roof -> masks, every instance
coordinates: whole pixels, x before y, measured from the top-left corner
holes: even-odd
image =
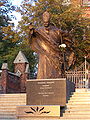
[[[14,61],[14,63],[29,63],[27,59],[23,53],[24,52],[20,51],[19,52]]]
[[[2,66],[1,70],[2,69],[3,70],[4,69],[8,70],[8,64],[7,63],[3,63]]]

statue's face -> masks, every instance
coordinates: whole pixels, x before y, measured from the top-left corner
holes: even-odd
[[[43,19],[44,27],[48,27],[49,26],[50,16],[50,15],[47,11],[43,13]]]
[[[44,20],[44,27],[48,27],[49,26],[49,22],[47,21],[46,23]]]

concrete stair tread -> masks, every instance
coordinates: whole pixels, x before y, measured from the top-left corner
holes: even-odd
[[[81,119],[81,118],[85,119],[89,118],[90,120],[90,115],[88,116],[89,115],[84,115],[80,114],[82,115],[64,115],[63,118],[69,118],[67,119],[71,118],[78,119],[76,118]]]
[[[80,102],[85,101],[83,102],[90,101],[90,98],[85,99],[81,99],[77,98],[78,99],[70,99],[69,103],[70,102],[75,102],[73,101],[78,102]]]
[[[15,114],[16,112],[17,111],[13,111],[7,110],[8,111],[3,110],[1,112],[0,110],[0,114],[10,114],[8,113],[13,114],[11,113]]]
[[[90,111],[90,109],[81,109],[77,108],[76,110],[76,108],[74,109],[70,108],[64,111],[68,112],[67,111],[75,112],[82,111],[82,112],[85,111],[83,112],[87,111],[85,112]]]
[[[74,101],[72,100],[90,100],[90,97],[80,97],[82,98],[78,97],[77,98],[75,97],[71,98],[70,100]]]
[[[3,117],[15,118],[16,118],[16,115],[14,114],[0,114],[0,118]]]
[[[8,120],[19,120],[16,118],[11,116],[9,117],[5,116],[7,117],[3,116],[5,117],[0,117],[0,120],[5,120],[3,119]]]
[[[87,102],[83,101],[69,101],[68,104],[89,104],[90,106],[90,102],[86,101]]]
[[[67,118],[61,117],[60,120],[90,120],[90,118]],[[30,118],[30,120],[31,120],[31,119]]]
[[[26,100],[26,97],[23,96],[23,97],[18,98],[20,97],[0,97],[0,100],[3,100],[1,99],[5,100],[9,100],[7,99],[12,100]]]
[[[11,112],[13,113],[9,112],[9,113],[2,112],[4,113],[0,113],[0,117],[3,116],[11,116],[16,117],[16,113]]]
[[[16,118],[16,107],[19,105],[26,105],[26,94],[21,94],[23,93],[19,94],[0,94],[0,120],[20,120]]]
[[[68,104],[74,104],[72,103],[79,104],[83,104],[81,103],[86,104],[90,104],[90,101],[89,103],[87,99],[86,101],[69,101]]]
[[[90,91],[86,91],[84,88],[83,91],[77,91],[72,95],[71,95],[70,99],[66,105],[66,110],[63,110],[63,117],[61,117],[61,120],[80,120],[78,119],[82,120],[80,119],[84,120],[88,120],[86,119],[90,120]]]
[[[1,101],[0,99],[0,104],[3,103],[26,103],[26,101]]]
[[[84,112],[80,111],[77,111],[79,112],[65,112],[64,115],[90,115],[90,111],[88,112],[82,111]]]

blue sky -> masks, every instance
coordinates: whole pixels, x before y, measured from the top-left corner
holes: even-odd
[[[11,13],[11,14],[15,16],[17,20],[13,19],[13,21],[16,27],[18,25],[18,21],[22,20],[21,19],[21,14],[14,11]],[[15,5],[19,7],[21,5],[22,1],[25,1],[23,0],[10,0],[11,3],[12,1],[12,5]],[[34,4],[35,3],[30,0],[30,1],[34,6]]]
[[[18,25],[18,21],[22,20],[21,19],[21,17],[20,13],[18,13],[14,11],[10,14],[15,15],[16,19],[17,20],[13,19],[13,21],[16,27]],[[11,3],[12,1],[12,5],[20,6],[22,1],[24,0],[10,0]]]
[[[23,0],[10,0],[14,6],[15,5],[20,6],[20,5]]]

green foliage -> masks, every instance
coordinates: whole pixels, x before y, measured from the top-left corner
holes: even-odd
[[[1,67],[3,62],[7,62],[9,66],[10,71],[14,71],[14,66],[13,62],[15,58],[20,50],[25,54],[29,62],[30,66],[30,71],[31,75],[29,75],[33,77],[35,72],[36,72],[37,57],[35,53],[34,55],[34,52],[30,49],[29,45],[28,48],[25,43],[22,43],[23,37],[22,33],[20,36],[19,31],[17,34],[17,30],[15,30],[13,25],[8,22],[9,21],[11,21],[14,16],[10,16],[9,13],[16,9],[14,5],[13,7],[12,4],[7,0],[1,0],[0,3],[0,69]]]
[[[14,70],[14,66],[13,62],[15,59],[19,51],[22,51],[25,55],[29,62],[30,68],[30,73],[33,77],[34,75],[34,74],[36,71],[37,57],[36,53],[35,55],[34,52],[28,47],[26,46],[28,45],[22,44],[16,44],[18,45],[14,45],[14,49],[13,47],[8,50],[8,53],[3,56],[3,61],[1,62],[6,61],[7,61],[7,62],[9,66],[10,71],[13,71]]]
[[[7,40],[3,41],[3,36],[4,38],[5,34],[3,34],[2,28],[8,26],[9,25],[8,20],[10,20],[10,18],[8,14],[9,11],[10,13],[10,5],[7,0],[1,0],[0,3],[0,68],[1,66],[4,61],[3,56],[8,53],[8,51],[12,46],[13,48],[14,43],[13,45],[12,41],[5,41]]]

